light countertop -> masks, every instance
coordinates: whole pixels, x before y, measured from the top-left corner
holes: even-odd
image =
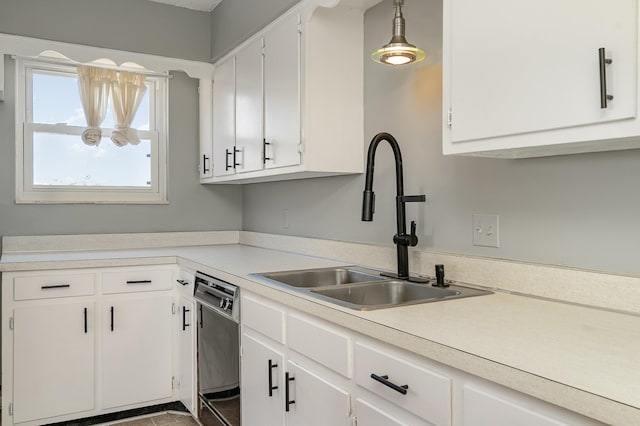
[[[218,275],[223,279],[232,280],[241,287],[373,337],[381,339],[432,359],[606,422],[616,424],[640,424],[640,316],[503,293],[448,301],[372,311],[354,311],[275,286],[249,275],[253,273],[344,265],[345,263],[316,257],[237,244],[224,245],[71,252],[7,253],[0,260],[0,272],[177,263]]]

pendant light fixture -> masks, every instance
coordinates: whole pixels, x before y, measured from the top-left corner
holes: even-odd
[[[395,14],[393,21],[393,35],[390,42],[381,48],[375,51],[371,56],[373,60],[379,63],[394,65],[402,65],[422,61],[425,57],[425,52],[413,45],[407,42],[405,35],[405,20],[402,13],[402,7],[405,0],[394,0]]]

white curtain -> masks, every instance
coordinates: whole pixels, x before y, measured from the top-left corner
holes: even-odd
[[[120,71],[117,74],[117,79],[111,84],[111,93],[113,109],[116,123],[111,139],[118,146],[124,146],[128,143],[136,145],[140,142],[136,130],[130,127],[133,120],[146,91],[146,76],[142,74]]]
[[[111,85],[116,75],[115,71],[106,69],[82,65],[77,65],[78,77],[78,82],[81,102],[87,123],[87,127],[83,132],[81,137],[84,143],[91,146],[96,146],[100,144],[102,132],[100,126],[104,120],[106,113]]]

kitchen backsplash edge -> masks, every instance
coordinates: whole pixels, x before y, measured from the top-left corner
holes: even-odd
[[[446,277],[452,280],[519,294],[619,311],[640,315],[640,277],[625,276],[559,266],[529,263],[515,261],[414,249],[410,253],[410,266],[412,273],[434,276],[434,264],[444,264],[446,269]],[[242,231],[240,235],[240,244],[272,249],[281,250],[286,246],[286,251],[332,259],[337,259],[350,263],[394,270],[396,258],[395,246],[357,243]]]
[[[229,244],[238,244],[240,231],[233,230],[231,231],[200,231],[178,232],[138,233],[106,234],[51,235],[43,236],[2,236],[2,253],[11,253],[16,254],[20,253],[45,252],[103,250],[132,249],[158,248],[163,247],[194,246]]]
[[[432,251],[423,249],[411,249],[410,254],[410,266],[413,273],[433,276],[434,264],[445,264],[447,279],[514,293],[613,310],[640,315],[640,278],[565,267]],[[29,236],[6,236],[2,238],[2,253],[10,254],[73,251],[134,249],[231,244],[240,244],[313,256],[355,264],[390,270],[395,270],[396,255],[394,246],[350,242],[244,231],[198,231],[194,232],[178,232]]]

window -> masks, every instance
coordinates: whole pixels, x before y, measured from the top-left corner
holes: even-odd
[[[80,136],[87,126],[80,98],[76,67],[22,59],[17,59],[18,91],[16,106],[16,138],[17,142],[16,169],[16,203],[150,203],[163,204],[167,202],[166,191],[166,156],[167,78],[149,76],[146,80],[147,89],[131,127],[137,130],[141,142],[136,145],[117,146],[110,139],[114,126],[114,121],[111,103],[108,108],[106,117],[102,124],[102,138],[97,146],[85,145]]]

